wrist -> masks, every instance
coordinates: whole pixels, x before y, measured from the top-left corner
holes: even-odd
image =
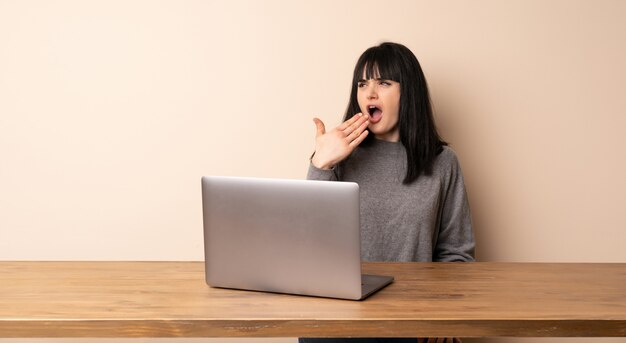
[[[311,164],[315,167],[319,169],[325,170],[329,170],[333,168],[335,166],[332,163],[319,160],[314,152],[310,159]]]

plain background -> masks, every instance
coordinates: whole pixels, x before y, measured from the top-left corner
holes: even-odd
[[[417,55],[429,83],[439,130],[460,158],[471,205],[479,261],[583,262],[626,262],[624,206],[626,202],[626,95],[626,2],[618,0],[438,1],[138,1],[0,1],[0,260],[203,260],[200,177],[209,174],[304,179],[314,144],[314,115],[323,119],[329,129],[339,124],[347,103],[353,66],[364,49],[387,40],[403,43]]]

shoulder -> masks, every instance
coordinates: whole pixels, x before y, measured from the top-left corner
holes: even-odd
[[[455,151],[451,147],[447,146],[443,146],[443,148],[439,155],[436,157],[433,163],[433,174],[437,176],[441,179],[443,183],[447,185],[455,183],[463,180],[462,172],[459,160]]]
[[[452,169],[456,169],[460,168],[460,164],[455,151],[451,147],[447,146],[442,146],[442,150],[439,154],[435,159],[433,165],[433,169],[436,170],[448,171]]]

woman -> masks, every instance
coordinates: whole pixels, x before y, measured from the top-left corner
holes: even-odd
[[[352,181],[360,185],[362,257],[364,261],[474,261],[474,242],[469,208],[460,166],[454,151],[441,139],[436,130],[426,81],[418,61],[412,52],[402,44],[384,43],[368,49],[361,55],[355,67],[349,104],[342,124],[327,132],[324,124],[319,118],[313,118],[317,128],[315,152],[312,156],[307,178],[315,180]],[[325,339],[324,342],[415,342],[417,339]],[[300,342],[319,342],[313,339],[301,339]]]

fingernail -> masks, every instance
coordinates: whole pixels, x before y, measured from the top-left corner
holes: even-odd
[[[363,116],[363,114],[362,113],[358,113],[359,116]]]

